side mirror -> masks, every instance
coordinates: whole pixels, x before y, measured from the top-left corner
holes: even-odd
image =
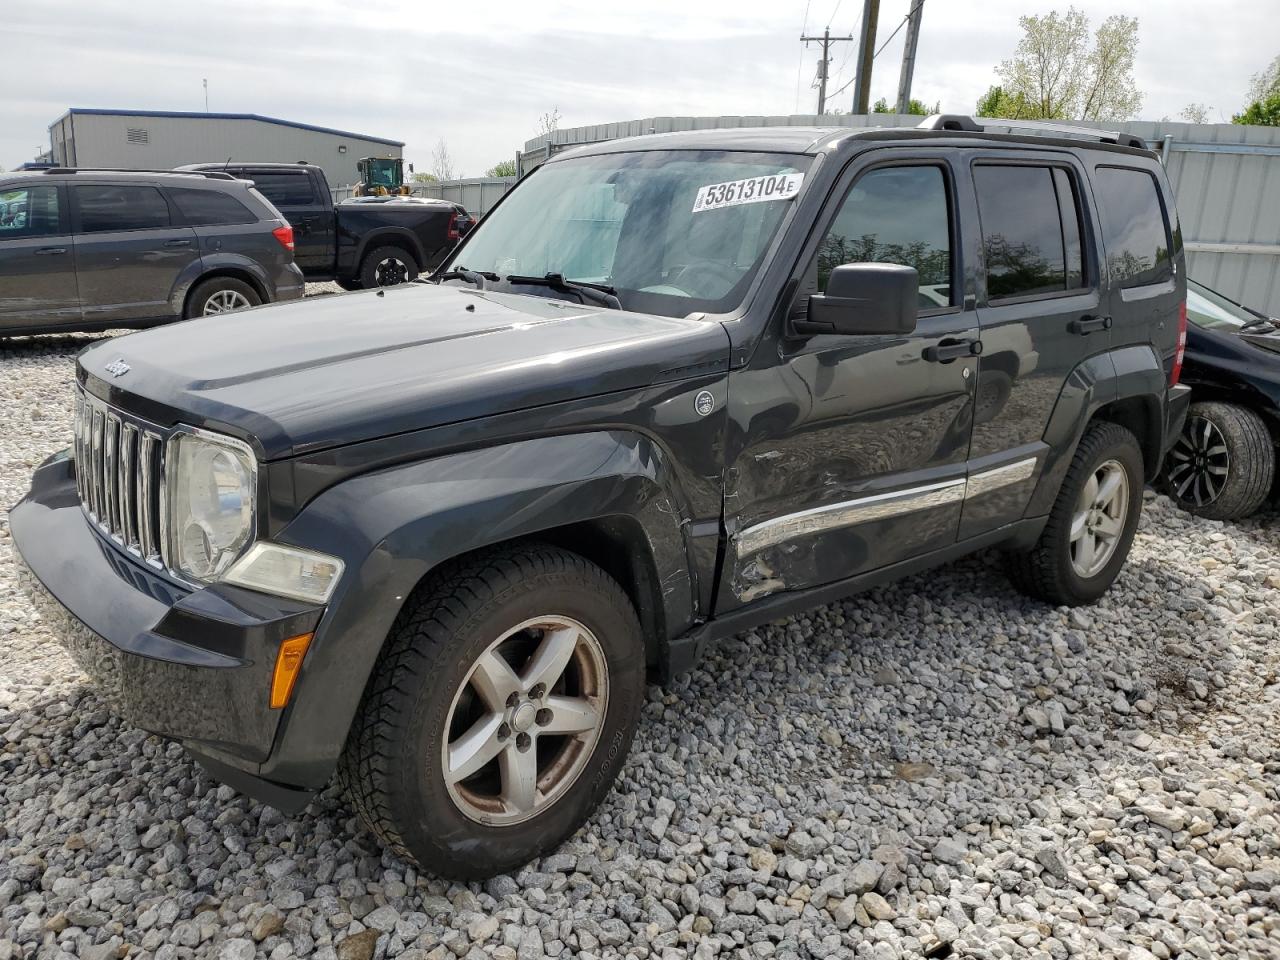
[[[794,333],[804,336],[823,334],[854,335],[906,335],[915,331],[918,312],[918,273],[914,267],[887,263],[853,263],[837,266],[830,275],[825,293],[808,297],[807,313],[789,321]]]
[[[413,163],[409,163],[408,168],[410,173],[414,173],[414,167]]]

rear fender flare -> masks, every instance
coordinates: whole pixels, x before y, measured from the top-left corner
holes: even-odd
[[[342,557],[346,569],[311,644],[273,754],[260,771],[271,780],[315,788],[327,782],[338,759],[367,680],[398,613],[421,579],[437,566],[470,551],[520,538],[531,538],[574,523],[625,516],[637,521],[651,551],[662,612],[659,643],[688,629],[692,622],[694,587],[684,528],[663,450],[646,436],[610,431],[534,439],[417,462],[355,478],[321,493],[276,538]]]
[[[407,249],[417,261],[420,272],[425,272],[427,257],[420,240],[411,230],[405,227],[391,226],[379,228],[361,237],[352,263],[350,267],[353,275],[358,275],[365,256],[370,251],[381,245],[393,245]]]
[[[271,288],[267,273],[257,261],[237,254],[226,252],[202,253],[200,259],[186,267],[175,281],[170,300],[174,315],[181,317],[189,295],[197,284],[212,275],[238,274],[255,288],[263,303],[271,302],[268,292]]]

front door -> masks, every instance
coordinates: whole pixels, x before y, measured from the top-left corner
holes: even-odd
[[[717,601],[718,613],[777,592],[828,584],[947,547],[955,543],[965,489],[979,346],[978,318],[963,289],[954,171],[943,154],[896,155],[892,161],[860,161],[844,174],[820,231],[811,239],[797,269],[798,292],[792,311],[804,311],[810,292],[823,291],[832,268],[846,262],[877,261],[910,265],[919,272],[919,320],[912,336],[787,336],[784,317],[778,316],[746,368],[731,374],[729,397],[731,429],[725,510],[730,540]]]
[[[1097,255],[1098,235],[1083,199],[1084,171],[1070,154],[1026,151],[1011,161],[1009,151],[990,155],[977,150],[968,157],[968,174],[981,227],[983,270],[979,272],[979,312],[984,350],[980,359],[971,458],[971,483],[961,526],[961,539],[977,536],[1023,518],[1046,460],[1045,428],[1065,390],[1072,390],[1071,373],[1090,356],[1108,351],[1112,343],[1111,320],[1101,298]]]
[[[76,279],[72,236],[69,229],[63,189],[55,184],[0,186],[0,330],[40,325],[52,327],[80,322],[81,311]]]
[[[190,226],[172,226],[168,204],[158,188],[152,185],[125,183],[76,183],[70,187],[75,235],[75,260],[85,322],[99,323],[159,319],[177,316],[182,306],[172,302],[178,280],[200,256],[195,232]]]

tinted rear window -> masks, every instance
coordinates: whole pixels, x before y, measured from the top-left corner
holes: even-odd
[[[168,193],[187,224],[194,226],[255,223],[257,218],[245,205],[230,195],[216,191],[185,188],[170,188]]]
[[[305,205],[313,202],[315,198],[309,176],[302,173],[264,173],[248,172],[241,175],[254,182],[257,189],[273,204],[277,207]]]
[[[1155,178],[1149,172],[1130,168],[1098,167],[1094,174],[1094,183],[1112,283],[1123,288],[1163,282],[1172,276],[1169,231]]]
[[[1066,171],[1046,166],[982,164],[973,169],[981,222],[989,299],[1047,295],[1077,288],[1084,283],[1080,227],[1070,175]]]
[[[153,186],[112,184],[114,185],[76,185],[71,187],[73,202],[79,213],[79,230],[83,233],[134,230],[166,227],[170,225],[169,209],[160,191]]]

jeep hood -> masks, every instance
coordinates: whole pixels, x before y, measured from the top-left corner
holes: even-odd
[[[553,299],[429,284],[408,284],[378,291],[322,297],[179,323],[102,342],[80,354],[80,377],[96,395],[165,426],[178,422],[229,432],[252,442],[263,459],[270,460],[409,431],[703,374],[728,363],[729,339],[720,323],[617,311]]]

